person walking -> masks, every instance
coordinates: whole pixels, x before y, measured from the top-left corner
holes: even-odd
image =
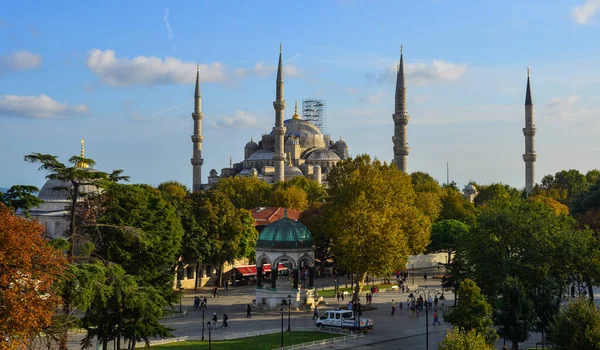
[[[312,319],[314,320],[316,316],[317,320],[319,317],[318,308],[319,307],[315,306],[313,314],[313,318]]]
[[[223,322],[221,328],[228,328],[228,318],[227,314],[224,314],[223,317]]]
[[[338,290],[337,295],[338,304],[340,301],[340,293]]]
[[[342,304],[344,301],[344,291],[343,293],[342,291],[341,296]]]
[[[249,304],[247,304],[246,309],[246,318],[251,318],[251,305]]]
[[[392,304],[392,308],[391,315],[395,315],[396,307],[396,305],[394,299],[392,299],[391,306]]]
[[[214,330],[217,330],[218,322],[218,317],[216,313],[214,313],[212,319],[212,323],[214,326]]]
[[[428,276],[427,277],[427,272],[425,272],[423,278],[424,276],[424,281],[427,282]]]
[[[437,321],[438,325],[441,325],[441,321],[440,323],[439,318],[437,311],[434,311],[433,317],[434,321],[433,320],[433,325],[434,327]]]

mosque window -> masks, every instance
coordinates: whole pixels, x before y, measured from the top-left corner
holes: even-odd
[[[187,279],[194,279],[194,268],[189,266],[186,269],[187,275]]]

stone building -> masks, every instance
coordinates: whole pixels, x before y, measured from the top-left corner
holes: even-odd
[[[198,176],[202,163],[201,152],[202,148],[201,121],[202,117],[199,78],[197,73],[195,100],[195,110],[193,114],[194,124],[194,132],[192,139],[194,150],[192,161],[194,171],[193,180],[193,190],[209,188],[223,178],[235,176],[255,177],[268,183],[288,180],[297,176],[303,176],[312,178],[319,182],[326,181],[327,173],[338,162],[349,157],[347,144],[341,139],[335,143],[314,124],[302,118],[298,113],[298,105],[296,101],[294,116],[286,121],[284,115],[286,104],[284,97],[284,73],[282,61],[282,55],[280,51],[276,82],[276,98],[273,104],[275,111],[275,125],[271,131],[262,135],[256,143],[251,136],[249,141],[244,147],[244,159],[236,164],[231,161],[229,168],[222,168],[220,173],[215,169],[210,170],[207,184],[200,184]]]

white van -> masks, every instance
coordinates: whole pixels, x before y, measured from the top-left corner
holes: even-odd
[[[358,320],[354,319],[354,314],[352,310],[344,310],[337,308],[333,310],[326,311],[317,319],[316,324],[317,327],[336,327],[344,329],[357,330],[358,328]],[[368,330],[373,328],[373,321],[372,319],[360,317],[360,329]]]

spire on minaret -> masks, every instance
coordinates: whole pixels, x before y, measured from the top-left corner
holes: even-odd
[[[194,112],[191,114],[194,121],[194,125],[193,134],[191,138],[193,143],[193,156],[191,159],[191,163],[193,167],[193,179],[192,190],[193,192],[200,191],[202,186],[201,167],[203,163],[202,154],[202,143],[203,139],[202,132],[202,121],[203,117],[202,108],[202,102],[200,85],[199,64],[197,64],[197,71],[194,98]]]
[[[280,51],[276,82],[276,99],[273,103],[275,111],[275,125],[273,129],[274,141],[274,153],[273,157],[275,169],[274,176],[274,182],[284,181],[285,154],[284,153],[284,137],[286,129],[284,125],[284,112],[286,104],[284,98],[284,81],[282,57],[282,47],[280,44]]]
[[[394,125],[393,147],[394,155],[394,163],[399,171],[407,172],[407,159],[410,149],[407,142],[407,135],[406,131],[408,122],[410,118],[406,110],[406,89],[404,73],[403,54],[403,47],[401,44],[400,53],[400,60],[398,66],[396,86],[395,97],[395,111],[393,115]]]
[[[535,164],[537,157],[534,145],[534,138],[536,131],[534,120],[534,111],[531,93],[530,78],[530,70],[528,66],[527,75],[527,82],[525,104],[525,128],[523,128],[523,133],[525,137],[525,153],[522,155],[526,166],[525,173],[525,184],[526,194],[531,195],[535,183]]]
[[[229,163],[229,167],[232,168],[233,168],[232,157],[233,156],[230,156]]]
[[[293,117],[292,115],[292,119],[299,120],[297,119],[301,119],[301,118],[298,114],[298,101],[295,101],[295,111]]]

